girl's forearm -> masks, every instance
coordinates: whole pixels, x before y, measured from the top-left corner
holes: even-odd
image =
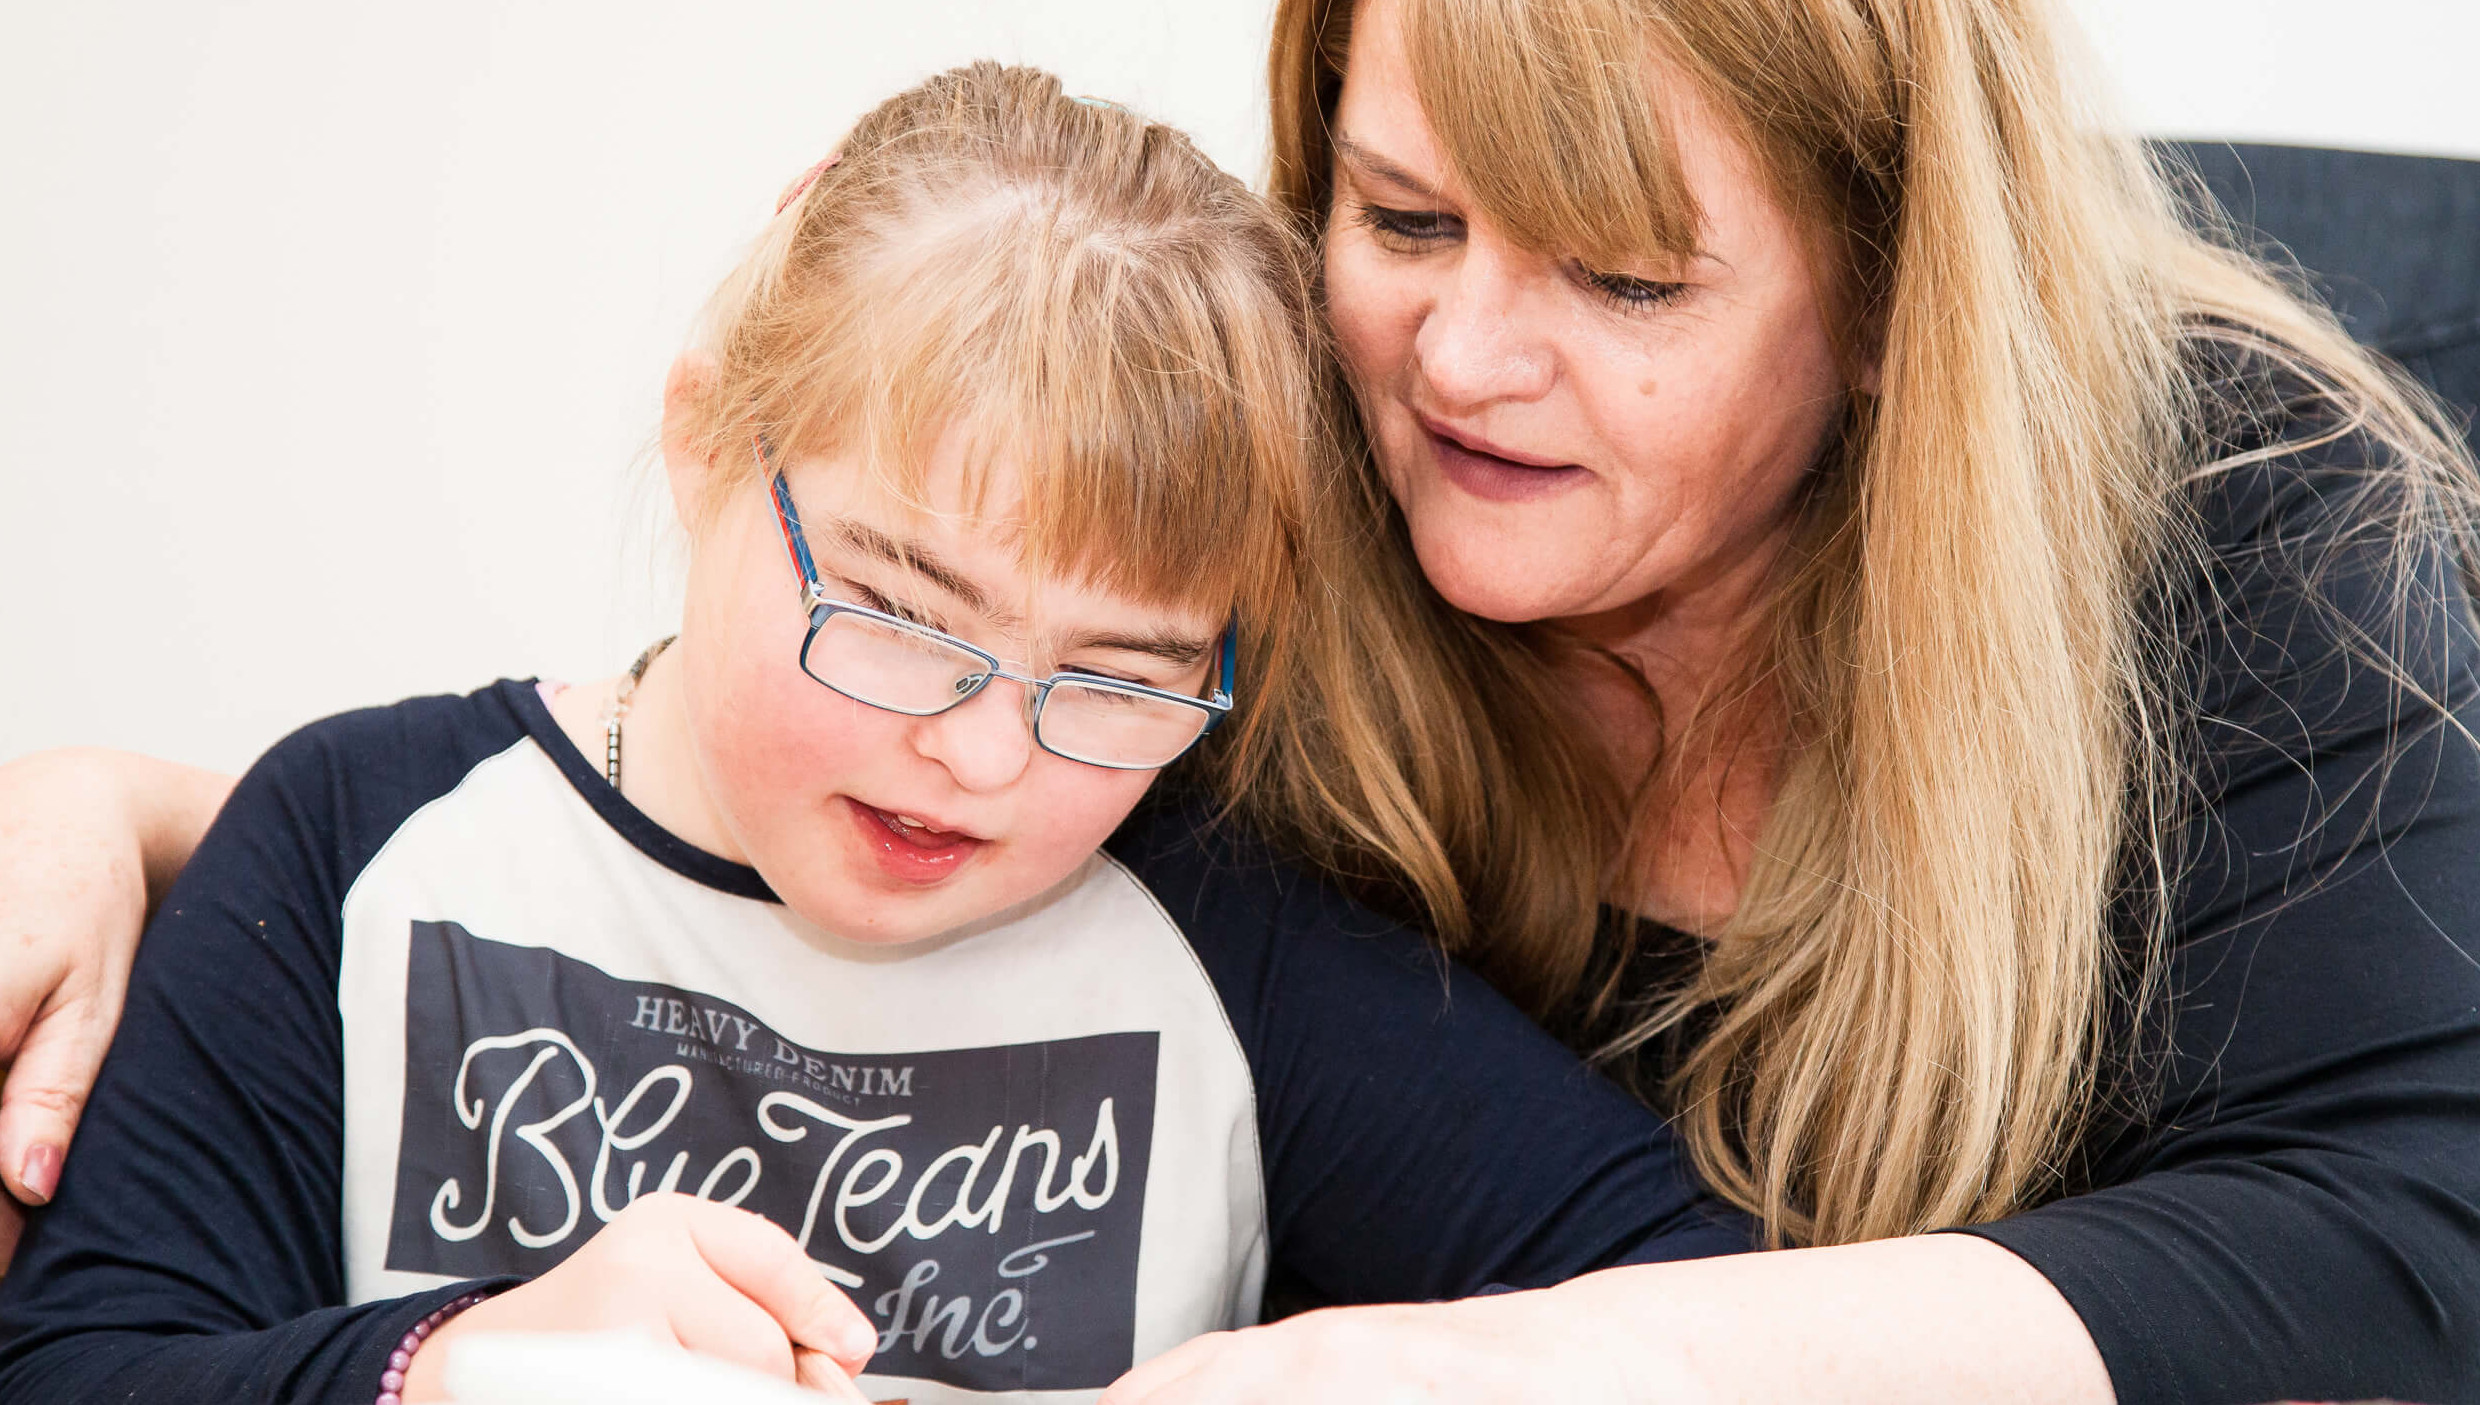
[[[2104,1363],[2077,1314],[2044,1276],[2003,1247],[1978,1237],[1944,1234],[1862,1244],[1607,1270],[1531,1297],[1563,1319],[1549,1339],[1574,1347],[1601,1335],[1609,1359],[1600,1377],[1629,1379],[1620,1399],[1674,1399],[1683,1374],[1700,1402],[1848,1401],[1930,1405],[2003,1400],[2031,1405],[2112,1405],[2115,1395]],[[1641,1353],[1635,1343],[1657,1337],[1664,1350]]]

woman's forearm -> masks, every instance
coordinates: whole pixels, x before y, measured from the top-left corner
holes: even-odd
[[[13,863],[17,889],[42,888],[34,879],[58,872],[62,897],[77,889],[143,880],[147,909],[160,900],[215,817],[235,783],[231,776],[130,752],[80,747],[32,753],[0,765],[0,863]],[[28,870],[37,856],[50,865],[41,875]]]
[[[233,776],[131,753],[102,753],[106,763],[118,773],[140,847],[147,888],[149,912],[159,902],[222,807],[234,784]]]
[[[1939,1235],[1828,1249],[1783,1251],[1605,1270],[1550,1289],[1422,1305],[1350,1307],[1310,1313],[1261,1327],[1198,1338],[1140,1365],[1105,1392],[1101,1405],[1360,1405],[1373,1399],[1409,1405],[1487,1405],[1510,1400],[1558,1401],[1565,1405],[1984,1405],[2114,1405],[2114,1392],[2098,1352],[2075,1312],[2041,1274],[1997,1244],[1969,1236]]]
[[[1630,1381],[1622,1399],[1673,1399],[1683,1375],[1701,1402],[1850,1401],[1930,1405],[2001,1400],[2032,1405],[2109,1405],[2116,1398],[2103,1361],[2075,1311],[2041,1273],[2000,1245],[1968,1235],[1943,1234],[1824,1249],[1798,1250],[1602,1271],[1533,1297],[1571,1325],[1557,1338],[1579,1347],[1574,1325],[1605,1333],[1610,1374]],[[1661,1352],[1639,1352],[1632,1342],[1658,1338]],[[1629,1379],[1632,1362],[1646,1367],[1642,1378]]]

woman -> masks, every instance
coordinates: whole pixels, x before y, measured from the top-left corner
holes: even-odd
[[[1115,1386],[1110,1405],[1363,1398],[2257,1400],[2288,1394],[2480,1399],[2480,967],[2470,957],[2480,776],[2472,745],[2471,470],[2426,406],[2254,263],[2195,238],[2133,146],[2092,137],[2037,0],[1285,0],[1273,53],[1277,193],[1324,242],[1328,312],[1401,545],[1334,625],[1422,642],[1370,660],[1402,677],[1399,718],[1337,720],[1404,755],[1400,791],[1322,796],[1333,820],[1288,838],[1416,911],[1520,1000],[1680,1117],[1711,1180],[1796,1248],[1736,1260],[1609,1270],[1556,1289],[1455,1304],[1320,1312],[1175,1350]],[[183,851],[203,805],[144,829],[23,772],[12,816],[77,814],[112,841],[57,840],[76,879]],[[18,925],[82,935],[135,884],[116,889]],[[58,968],[100,992],[126,958],[62,939]],[[1317,785],[1306,769],[1252,778],[1256,800]],[[0,1168],[31,1142],[22,1120],[0,1129]],[[213,788],[172,776],[137,785],[148,798]]]

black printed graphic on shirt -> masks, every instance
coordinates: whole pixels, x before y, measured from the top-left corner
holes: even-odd
[[[973,1390],[1102,1387],[1133,1364],[1134,1299],[1160,1037],[1149,1031],[1017,1045],[858,1057],[797,1046],[733,1003],[664,985],[619,980],[560,953],[480,939],[454,923],[414,922],[407,983],[406,1089],[387,1268],[467,1277],[547,1271],[640,1194],[673,1189],[758,1211],[783,1226],[882,1329],[874,1371],[935,1379]]]

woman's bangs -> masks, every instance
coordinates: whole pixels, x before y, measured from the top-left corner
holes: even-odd
[[[1697,248],[1700,213],[1681,173],[1655,84],[1653,23],[1629,0],[1407,0],[1402,11],[1406,50],[1425,115],[1450,164],[1479,208],[1521,245],[1585,259],[1601,268],[1618,268],[1655,254],[1686,256]]]

